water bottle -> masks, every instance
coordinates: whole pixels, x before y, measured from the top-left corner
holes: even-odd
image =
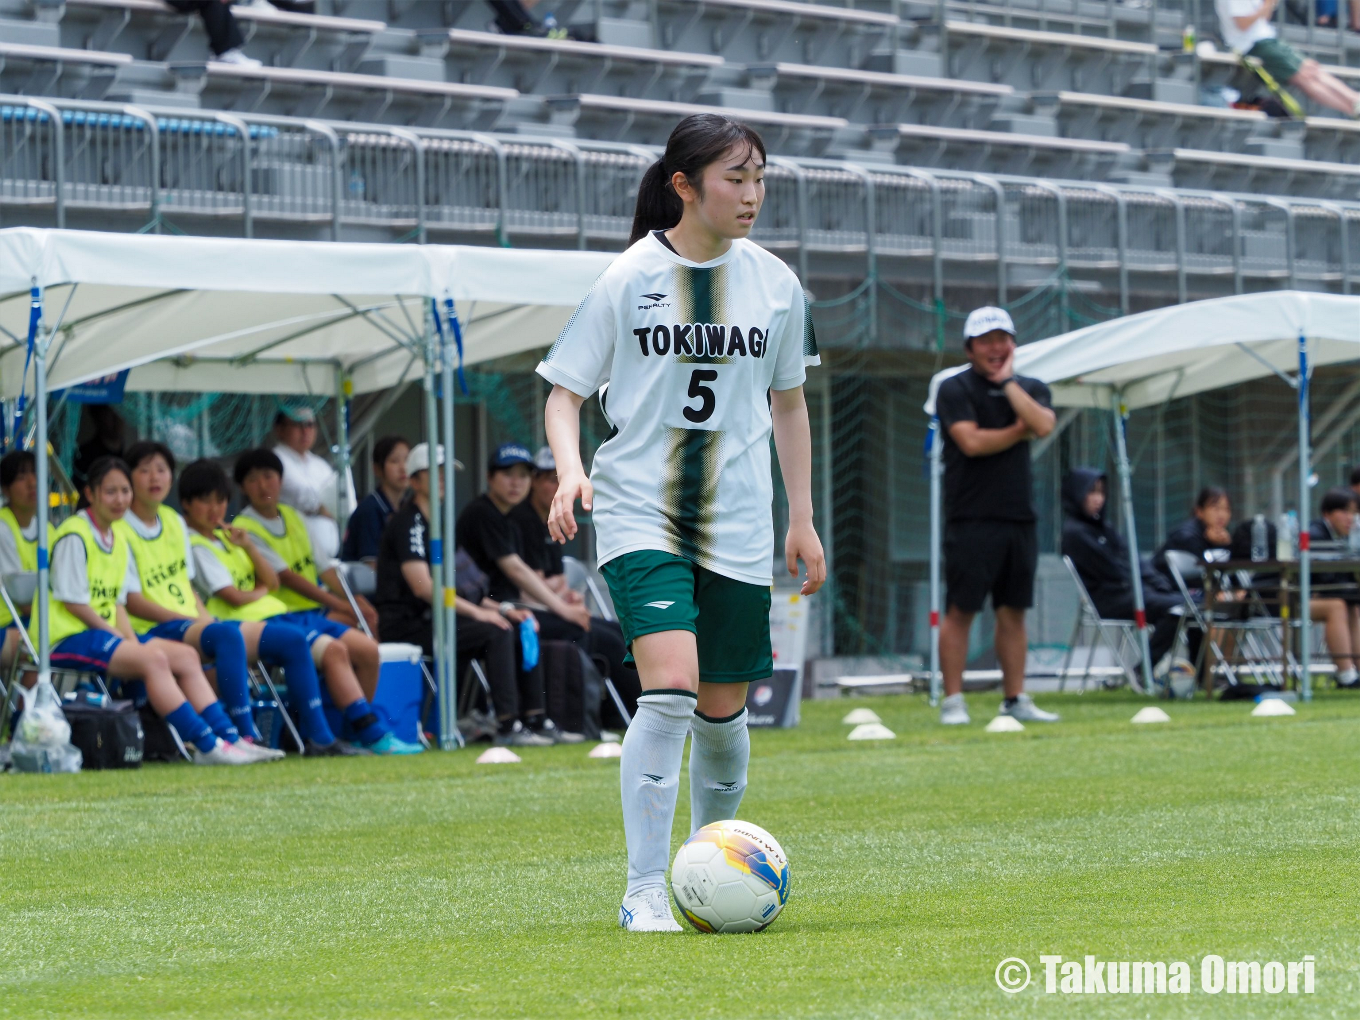
[[[1254,517],[1251,530],[1251,550],[1250,554],[1252,562],[1260,562],[1265,561],[1269,558],[1268,543],[1268,529],[1266,519],[1263,514],[1258,513]]]
[[[1187,23],[1184,27],[1182,40],[1183,44],[1183,52],[1188,54],[1195,52],[1197,43],[1197,28],[1195,24],[1191,23]]]
[[[1276,559],[1281,562],[1293,560],[1295,553],[1292,518],[1288,513],[1280,515],[1277,521],[1277,538]]]

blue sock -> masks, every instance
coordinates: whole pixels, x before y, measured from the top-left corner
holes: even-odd
[[[211,728],[216,735],[228,743],[236,743],[241,739],[241,735],[220,702],[215,701],[199,711],[199,715]]]
[[[335,741],[335,737],[327,722],[322,706],[319,681],[305,632],[289,624],[269,621],[263,629],[259,644],[260,657],[269,664],[283,666],[293,706],[299,713],[303,736],[319,745],[327,745]]]
[[[238,624],[218,622],[206,626],[200,636],[200,644],[204,657],[215,662],[219,695],[233,730],[258,740],[260,735],[254,724],[251,712],[247,660],[244,642]]]
[[[198,714],[187,700],[165,717],[166,721],[173,726],[183,740],[192,744],[205,754],[215,747],[218,738],[210,725]]]
[[[389,732],[365,698],[361,697],[344,709],[344,717],[357,732],[361,741],[366,744],[374,744]]]

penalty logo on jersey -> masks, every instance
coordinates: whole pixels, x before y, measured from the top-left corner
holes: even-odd
[[[667,609],[674,605],[674,601],[654,601],[645,604],[645,608],[653,608],[661,610]]]

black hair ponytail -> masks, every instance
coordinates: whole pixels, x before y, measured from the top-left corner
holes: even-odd
[[[749,126],[719,114],[696,114],[683,119],[670,134],[664,155],[647,169],[640,185],[629,242],[630,246],[653,231],[670,229],[680,222],[684,205],[670,181],[676,172],[682,172],[696,190],[701,190],[702,173],[705,167],[721,158],[731,150],[745,148],[741,163],[758,155],[761,164],[767,157],[765,146],[759,134]]]

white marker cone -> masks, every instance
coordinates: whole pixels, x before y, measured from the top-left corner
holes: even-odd
[[[881,723],[880,717],[870,709],[861,707],[850,711],[842,720],[843,724],[855,726],[866,724]]]
[[[1025,728],[1021,722],[1009,715],[999,715],[985,726],[986,732],[995,733],[1020,732]]]
[[[592,748],[588,755],[589,758],[598,759],[616,759],[621,757],[622,753],[621,743],[612,742],[603,742]]]
[[[1161,723],[1171,721],[1169,716],[1161,707],[1148,706],[1139,710],[1130,721],[1135,724]]]
[[[895,739],[895,733],[879,722],[861,724],[854,727],[848,735],[848,740],[882,740]]]
[[[522,759],[507,747],[492,747],[481,754],[476,760],[478,764],[496,764],[519,763]]]
[[[1261,717],[1292,716],[1296,714],[1295,709],[1281,698],[1268,698],[1261,701],[1251,712],[1252,716]]]

